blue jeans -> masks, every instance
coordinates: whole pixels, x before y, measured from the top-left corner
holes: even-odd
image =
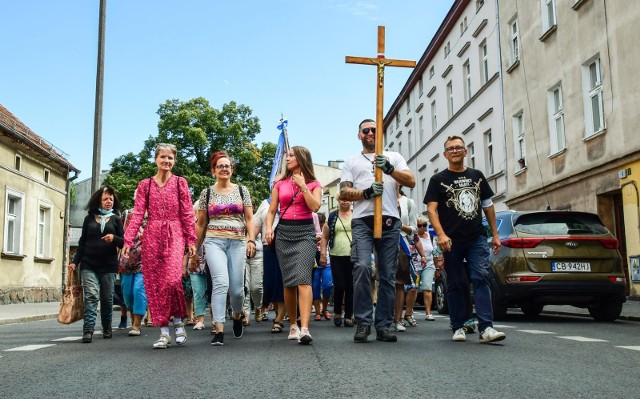
[[[469,277],[469,282],[473,285],[475,306],[479,332],[493,325],[492,293],[489,269],[489,248],[486,235],[481,235],[466,243],[453,243],[451,252],[444,252],[444,261],[447,278],[447,295],[451,324],[453,331],[463,327],[464,323],[468,318],[467,306],[464,299],[468,296],[469,285],[465,282],[467,272]],[[466,263],[462,262],[466,259]]]
[[[81,269],[81,275],[83,287],[84,303],[84,318],[83,331],[88,331],[93,332],[95,327],[98,302],[100,302],[102,330],[111,328],[113,302],[114,286],[116,278],[116,273],[99,273],[89,270],[85,270]]]
[[[331,268],[329,264],[325,267],[319,266],[313,269],[312,292],[314,301],[320,300],[323,298],[330,298],[332,293],[333,284]]]
[[[373,239],[373,230],[360,218],[353,218],[352,223],[352,259],[354,263],[353,275],[354,283],[354,314],[357,325],[371,325],[374,321],[371,291],[371,281],[372,273],[371,256],[374,248],[377,254],[378,286],[378,293],[374,326],[377,332],[388,328],[394,319],[395,291],[395,282],[400,231],[400,220],[396,219],[388,229],[383,229],[381,239]]]
[[[194,309],[194,316],[198,317],[200,316],[204,316],[206,310],[207,302],[206,294],[207,286],[207,278],[206,274],[202,274],[190,273],[190,277],[193,295]]]
[[[241,313],[244,299],[244,275],[246,256],[246,241],[235,239],[215,238],[209,237],[204,240],[206,261],[211,273],[212,291],[211,305],[213,312],[213,322],[224,323],[226,314],[226,302],[227,294],[229,294],[231,306],[234,312]]]
[[[132,274],[121,274],[121,286],[124,299],[127,309],[132,310],[132,314],[144,316],[147,310],[147,301],[146,292],[144,286],[143,273],[134,273]]]

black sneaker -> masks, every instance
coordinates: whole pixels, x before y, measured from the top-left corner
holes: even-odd
[[[367,342],[368,338],[368,334],[369,336],[371,332],[371,327],[368,325],[364,325],[358,324],[356,328],[356,331],[354,335],[354,342],[360,343],[365,342]]]
[[[378,331],[377,330],[376,340],[386,342],[397,342],[397,337],[388,330],[390,329],[386,329]]]
[[[243,330],[244,326],[243,325],[242,318],[237,320],[233,319],[233,334],[235,338],[241,338],[243,334]]]
[[[112,337],[112,331],[111,327],[110,327],[103,330],[103,338],[106,339],[111,339]]]
[[[215,334],[211,342],[211,345],[214,346],[223,346],[224,344],[224,333],[220,333],[216,333]]]
[[[92,338],[93,332],[91,331],[85,331],[83,332],[82,343],[90,343],[92,342]]]

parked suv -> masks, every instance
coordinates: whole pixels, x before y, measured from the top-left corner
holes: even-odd
[[[526,316],[538,316],[546,305],[570,305],[587,309],[594,319],[600,321],[611,321],[618,318],[625,300],[625,278],[621,256],[618,251],[618,242],[602,223],[597,215],[591,213],[570,211],[543,211],[533,212],[501,211],[497,214],[497,223],[502,249],[498,254],[490,256],[494,315],[495,320],[503,319],[509,307],[520,307]],[[440,293],[446,286],[442,279],[446,277],[443,273],[440,281],[435,281],[436,307],[446,312],[446,303],[440,304],[446,297],[446,291]]]

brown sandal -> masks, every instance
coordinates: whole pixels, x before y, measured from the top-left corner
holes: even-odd
[[[282,333],[284,329],[284,325],[283,323],[274,321],[273,324],[271,331],[271,333]]]

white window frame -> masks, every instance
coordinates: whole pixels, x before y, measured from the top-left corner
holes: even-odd
[[[481,9],[484,4],[484,0],[476,0],[476,14]]]
[[[400,141],[398,141],[398,154],[399,152],[402,156],[402,142]]]
[[[489,78],[488,63],[488,50],[486,40],[483,40],[479,46],[480,62],[481,82],[481,86],[487,83]]]
[[[462,36],[464,34],[468,27],[467,22],[467,17],[464,17],[462,21],[460,23],[460,35]]]
[[[472,168],[475,168],[475,149],[474,144],[475,143],[471,142],[467,144],[467,150],[468,166]]]
[[[423,178],[421,181],[421,185],[422,191],[420,192],[425,193],[426,193],[427,189],[427,183],[426,178]]]
[[[449,119],[451,119],[454,113],[454,95],[453,90],[452,81],[448,81],[446,88],[447,94],[446,92],[447,98],[447,114]]]
[[[419,95],[420,98],[423,94],[424,83],[422,78],[421,78],[418,83]]]
[[[486,170],[488,171],[488,175],[490,176],[496,173],[495,168],[494,152],[494,148],[492,140],[492,132],[493,131],[489,130],[484,133],[485,146],[486,150],[486,157],[485,157],[487,165],[486,166]]]
[[[429,70],[429,79],[430,79],[434,76],[435,72],[435,70],[434,66],[431,66]]]
[[[550,137],[550,155],[556,154],[566,148],[566,143],[564,123],[563,96],[561,82],[548,89],[548,120]]]
[[[53,206],[51,203],[44,201],[40,201],[38,209],[36,243],[36,256],[42,258],[51,258],[51,235],[53,219],[52,220]]]
[[[411,99],[410,95],[408,97],[407,95],[406,103],[407,113],[408,115],[411,111]]]
[[[515,16],[512,20],[509,25],[510,29],[510,46],[511,66],[515,63],[520,60],[520,41],[519,26],[517,16]]]
[[[407,134],[408,142],[408,157],[409,159],[412,155],[413,153],[413,146],[412,135],[412,131],[410,130],[409,129]]]
[[[23,251],[24,218],[25,202],[25,194],[16,190],[7,187],[5,194],[5,212],[4,235],[3,252],[8,254],[17,255],[21,255]],[[10,204],[12,199],[16,205],[10,213]]]
[[[605,130],[606,126],[604,115],[604,97],[602,79],[602,67],[599,55],[596,55],[582,65],[583,94],[585,126],[585,137],[587,138]]]
[[[512,117],[512,121],[514,144],[514,157],[516,161],[516,170],[523,169],[526,165],[526,149],[525,140],[524,119],[524,115],[522,109]],[[521,158],[524,162],[524,165],[520,165],[519,161]]]
[[[438,127],[437,122],[437,113],[436,102],[434,99],[431,104],[431,121],[432,135],[436,135]]]
[[[444,49],[444,57],[446,58],[450,53],[450,41],[449,41],[445,44]]]
[[[557,23],[556,4],[556,0],[540,0],[541,11],[542,33],[545,33],[554,27]]]
[[[470,61],[468,58],[463,65],[464,83],[464,99],[465,103],[470,100],[472,95],[471,82],[471,70]]]
[[[421,148],[423,146],[425,142],[424,127],[424,119],[422,115],[419,118],[418,122],[419,130],[420,144]]]

